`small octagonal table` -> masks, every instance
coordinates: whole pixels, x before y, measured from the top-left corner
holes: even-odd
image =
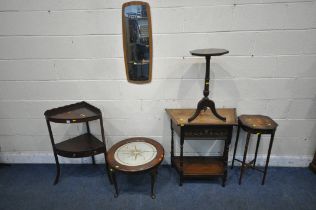
[[[157,169],[160,164],[163,160],[164,156],[164,150],[161,144],[152,139],[147,138],[143,137],[136,137],[123,140],[112,146],[108,153],[107,158],[108,163],[110,171],[110,176],[112,181],[114,185],[115,191],[114,197],[118,197],[118,188],[116,180],[116,172],[122,172],[128,174],[142,173],[149,172],[151,175],[151,196],[154,200],[155,196],[154,191],[155,182],[156,182]]]

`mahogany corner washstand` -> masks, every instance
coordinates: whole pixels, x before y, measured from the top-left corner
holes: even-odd
[[[73,104],[48,110],[44,113],[46,120],[55,158],[57,170],[54,185],[57,185],[60,175],[60,166],[58,158],[58,154],[60,156],[71,158],[78,158],[87,157],[91,156],[93,164],[95,164],[94,154],[95,155],[103,153],[105,160],[106,171],[109,177],[109,173],[106,160],[106,147],[102,116],[101,110],[97,108],[83,101],[78,103]],[[55,143],[51,127],[50,122],[59,123],[65,123],[69,124],[76,123],[85,123],[87,128],[87,133],[78,136],[61,142],[59,143]],[[90,133],[89,121],[93,121],[94,120],[99,120],[100,122],[102,141],[98,139]],[[110,182],[111,182],[110,176],[109,178]]]
[[[161,144],[156,141],[155,140],[143,137],[136,137],[123,140],[112,146],[108,152],[107,159],[110,171],[110,176],[114,184],[115,190],[114,198],[118,196],[118,188],[116,178],[116,172],[122,172],[128,174],[136,174],[141,173],[150,172],[151,178],[151,196],[154,200],[155,196],[154,191],[154,186],[156,181],[157,169],[160,164],[163,160],[164,156],[164,150]]]
[[[211,48],[209,49],[198,49],[190,51],[191,54],[195,56],[201,56],[205,57],[206,61],[206,71],[205,76],[204,89],[203,93],[204,97],[198,102],[197,108],[190,118],[187,120],[190,122],[194,120],[200,113],[203,109],[205,111],[209,107],[211,111],[214,116],[219,119],[225,122],[226,118],[218,113],[215,107],[215,102],[208,98],[209,94],[209,90],[210,70],[210,62],[211,56],[220,56],[229,53],[229,51],[224,49]]]
[[[236,110],[233,108],[223,108],[215,110],[222,116],[225,117],[225,121],[221,120],[214,116],[210,110],[201,113],[192,121],[190,123],[187,119],[195,112],[195,109],[165,109],[170,118],[171,128],[171,163],[178,173],[180,177],[179,185],[182,187],[183,179],[188,178],[196,178],[201,179],[203,178],[222,177],[222,186],[224,186],[227,178],[227,170],[229,146],[231,141],[233,126],[237,125],[236,114]],[[183,151],[184,140],[224,140],[224,149],[221,156],[184,156]],[[174,147],[174,129],[180,138],[180,156],[175,156]]]

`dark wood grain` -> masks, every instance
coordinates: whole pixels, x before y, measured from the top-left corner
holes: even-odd
[[[235,160],[242,163],[240,170],[239,184],[241,184],[243,175],[246,168],[250,168],[259,171],[263,172],[262,186],[264,185],[271,153],[273,143],[276,130],[278,124],[274,120],[267,116],[261,115],[242,115],[238,117],[238,127],[235,144],[231,168],[233,168]],[[261,135],[266,134],[270,135],[270,139],[267,157],[264,170],[260,170],[256,168],[256,162],[258,151],[259,145],[261,141]],[[240,130],[242,129],[247,132],[247,136],[245,145],[244,149],[243,160],[235,159],[236,151],[238,146]],[[254,159],[247,163],[246,163],[248,148],[249,143],[251,134],[258,135]]]
[[[66,157],[71,157],[75,158],[86,157],[106,152],[104,150],[104,144],[98,139],[91,134],[87,133],[55,144],[55,149],[56,147],[57,154]]]
[[[192,121],[188,123],[188,119],[195,111],[195,109],[166,109],[166,111],[171,119],[177,124],[175,125],[229,125],[237,125],[237,121],[236,110],[235,108],[220,108],[216,110],[222,116],[226,117],[226,121],[223,121],[215,117],[210,110],[204,111],[201,112],[199,116]]]
[[[104,154],[105,162],[106,169],[108,177],[111,183],[109,171],[107,164],[106,158],[107,148],[106,150],[105,136],[103,127],[102,112],[97,108],[84,101],[48,110],[44,113],[52,146],[55,160],[56,164],[56,175],[54,185],[58,183],[60,175],[60,166],[58,156],[73,158],[78,158],[91,156],[93,165],[95,162],[94,155],[102,153]],[[51,122],[60,123],[85,123],[87,128],[87,133],[78,136],[61,142],[59,143],[55,143],[53,132],[51,126]],[[102,141],[99,140],[90,133],[89,121],[93,120],[99,120],[100,122]]]
[[[192,176],[220,176],[224,175],[225,168],[224,163],[221,159],[217,159],[213,157],[199,157],[193,156],[195,157],[186,156],[188,157],[183,157],[183,174],[185,177]],[[173,160],[177,171],[180,171],[180,157],[175,157]]]
[[[210,109],[213,115],[217,118],[223,121],[226,121],[226,117],[217,112],[216,105],[215,107],[215,102],[208,97],[210,92],[209,90],[210,80],[210,62],[211,56],[218,56],[223,55],[229,53],[229,51],[224,49],[211,48],[209,49],[201,49],[193,50],[192,49],[191,54],[197,56],[204,56],[206,60],[206,68],[205,75],[204,88],[203,93],[204,97],[198,102],[197,107],[195,111],[188,119],[189,122],[193,121],[201,112]]]
[[[248,128],[248,129],[259,130],[257,129],[264,130],[271,130],[275,129],[278,125],[275,121],[270,118],[270,117],[262,115],[242,115],[238,117],[238,119],[242,125]],[[254,130],[253,132],[255,132]]]
[[[201,178],[222,177],[222,186],[225,186],[227,175],[228,153],[232,135],[233,126],[237,125],[236,118],[236,112],[235,108],[224,108],[222,109],[217,109],[217,112],[226,117],[227,121],[222,121],[213,115],[210,110],[203,112],[196,118],[190,122],[187,120],[195,110],[193,109],[165,109],[170,118],[171,128],[171,162],[179,174],[180,181],[178,182],[181,187],[184,179],[189,178],[199,179]],[[184,156],[184,140],[193,140],[191,143],[195,140],[200,140],[198,139],[209,140],[220,140],[224,141],[224,147],[222,155],[218,156]],[[180,136],[180,155],[177,157],[174,153],[174,131]]]
[[[229,51],[225,49],[211,48],[207,49],[197,49],[190,51],[191,54],[195,56],[219,56],[229,53]]]
[[[156,141],[155,140],[143,137],[133,137],[135,138],[131,138],[123,140],[114,145],[109,149],[107,157],[108,163],[110,167],[117,171],[120,171],[128,173],[142,172],[150,170],[155,167],[156,167],[163,161],[164,157],[164,150],[161,144],[160,144]],[[157,152],[156,157],[151,161],[145,164],[137,166],[131,166],[123,165],[116,161],[114,157],[114,155],[117,149],[122,146],[132,142],[144,142],[148,143],[152,145],[156,148]]]
[[[121,141],[112,146],[109,151],[107,157],[107,161],[109,165],[111,178],[114,184],[115,192],[114,197],[118,197],[119,192],[117,183],[116,178],[116,172],[123,172],[127,174],[132,174],[150,172],[151,178],[151,199],[155,199],[154,187],[156,182],[157,169],[161,162],[163,161],[164,157],[164,150],[161,144],[160,144],[156,141],[155,140],[143,137],[136,137],[132,138],[129,138]],[[157,152],[157,153],[154,159],[149,162],[148,163],[136,166],[129,166],[121,164],[115,160],[115,153],[117,149],[124,145],[133,142],[144,142],[148,143],[152,145],[156,148]]]
[[[86,102],[82,101],[83,102],[80,102],[64,106],[52,109],[45,111],[44,115],[49,121],[57,123],[78,123],[85,122],[98,119],[100,117],[101,113],[100,109],[97,108],[91,105]]]

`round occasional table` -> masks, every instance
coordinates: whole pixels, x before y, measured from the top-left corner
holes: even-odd
[[[110,176],[114,185],[115,191],[114,197],[118,197],[118,188],[116,180],[116,172],[121,172],[129,174],[150,172],[151,177],[151,196],[154,200],[155,196],[154,191],[155,182],[156,182],[157,169],[160,164],[163,160],[164,156],[164,150],[161,144],[152,139],[141,137],[136,137],[123,140],[112,146],[108,152],[107,159],[110,171]]]

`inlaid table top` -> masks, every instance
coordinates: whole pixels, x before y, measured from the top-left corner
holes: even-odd
[[[276,128],[278,125],[275,121],[270,118],[270,117],[262,115],[242,115],[238,117],[239,121],[242,125],[247,127],[251,129],[270,130],[276,129]]]
[[[224,117],[226,117],[226,121],[223,121],[214,116],[212,112],[208,109],[207,111],[201,111],[197,118],[190,122],[188,122],[188,118],[192,116],[192,115],[195,111],[195,109],[166,109],[166,111],[174,123],[178,125],[237,125],[236,109],[234,108],[218,108],[220,109],[216,109],[219,114]]]
[[[218,56],[223,55],[229,53],[229,51],[225,49],[211,48],[207,49],[198,49],[190,51],[191,54],[197,56]]]
[[[151,139],[142,137],[134,137],[136,138],[131,138],[123,140],[112,146],[108,153],[108,163],[110,167],[116,170],[126,172],[136,172],[145,171],[155,167],[159,165],[162,161],[164,157],[164,150],[162,146],[157,142]]]

